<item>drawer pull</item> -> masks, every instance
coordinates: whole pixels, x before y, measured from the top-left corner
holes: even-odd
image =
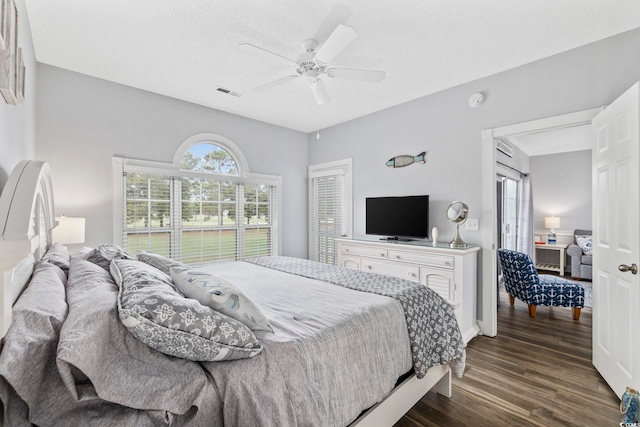
[[[367,269],[371,270],[372,268],[372,266],[371,265],[367,265]]]
[[[396,259],[401,259],[400,255],[396,255]]]
[[[380,253],[381,258],[382,257],[385,257],[387,255],[384,253]]]
[[[347,248],[346,247],[345,252],[350,252],[349,248]]]
[[[410,272],[407,274],[411,277],[415,278],[416,276],[416,274],[412,272]]]

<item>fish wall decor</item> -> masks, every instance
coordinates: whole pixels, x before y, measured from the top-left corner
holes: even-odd
[[[386,166],[395,168],[408,166],[414,163],[420,163],[424,164],[426,162],[425,157],[427,152],[423,152],[415,156],[406,155],[402,155],[396,156],[390,159],[386,162]]]

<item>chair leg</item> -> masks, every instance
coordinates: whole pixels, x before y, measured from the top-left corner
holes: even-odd
[[[573,320],[579,320],[581,312],[581,308],[579,307],[572,307],[572,310]]]
[[[514,305],[515,299],[516,298],[512,295],[509,295],[509,299],[510,305]]]
[[[537,305],[528,305],[528,308],[530,317],[535,318],[536,314]]]

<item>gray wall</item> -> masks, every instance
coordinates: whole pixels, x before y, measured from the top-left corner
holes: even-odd
[[[319,141],[309,134],[309,164],[315,164],[348,157],[354,158],[354,234],[364,234],[364,198],[369,195],[427,194],[431,196],[431,225],[438,226],[443,240],[453,236],[454,229],[445,218],[444,209],[450,201],[458,199],[468,203],[471,217],[486,220],[481,213],[481,130],[598,107],[609,103],[640,79],[640,29],[589,45],[425,97],[323,130]],[[398,154],[415,154],[427,150],[427,163],[399,169],[386,168],[385,161]],[[476,109],[468,107],[467,99],[475,92],[483,92],[487,100]],[[468,243],[481,244],[481,232],[462,230],[462,236]],[[481,319],[481,300],[479,310]]]
[[[24,105],[8,105],[0,93],[0,191],[4,186],[8,177],[16,164],[22,160],[35,158],[35,128],[36,94],[36,80],[37,70],[36,63],[28,18],[23,0],[16,0],[16,5],[18,9],[19,25],[18,45],[22,48],[25,67],[25,95],[26,99]]]
[[[560,217],[561,221],[560,234],[572,235],[574,229],[592,229],[592,197],[591,164],[592,154],[591,149],[573,152],[531,157],[530,162],[534,204],[534,230],[543,230],[545,239],[547,231],[544,226],[544,217],[552,215]]]
[[[467,84],[456,87],[329,128],[322,130],[318,141],[313,133],[309,135],[309,164],[315,164],[350,157],[354,158],[354,234],[364,234],[364,197],[374,195],[431,194],[431,224],[439,227],[442,238],[453,237],[454,229],[445,218],[444,211],[450,200],[464,200],[470,207],[470,217],[481,219],[481,130],[602,106],[609,103],[640,78],[640,29],[629,32]],[[385,167],[386,160],[400,154],[414,155],[427,150],[427,164],[395,169]],[[473,92],[483,92],[487,100],[477,108],[470,108],[467,101]],[[469,242],[481,244],[481,233],[464,230],[463,237]]]
[[[86,245],[91,246],[112,241],[112,155],[171,163],[177,147],[189,137],[204,132],[219,134],[234,142],[241,149],[247,160],[251,172],[283,176],[282,213],[282,246],[284,255],[306,257],[308,251],[307,238],[307,138],[306,134],[98,79],[38,63],[38,113],[36,155],[50,163],[55,184],[56,214],[86,217]]]

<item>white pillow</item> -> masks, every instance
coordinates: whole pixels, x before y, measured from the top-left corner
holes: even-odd
[[[220,278],[207,273],[185,268],[171,267],[170,272],[174,285],[188,298],[193,298],[202,304],[228,316],[242,323],[254,331],[260,331],[274,332],[268,320],[252,302],[235,286]]]
[[[582,249],[584,255],[592,255],[592,236],[590,235],[577,235],[575,236],[577,245]]]

